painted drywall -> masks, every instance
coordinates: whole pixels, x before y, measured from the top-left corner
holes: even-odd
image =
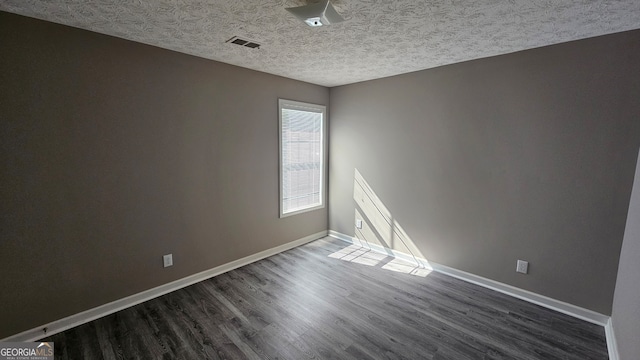
[[[640,31],[633,31],[457,64],[388,78],[331,88],[329,229],[421,256],[432,261],[605,314],[610,314],[620,251],[640,138]],[[529,275],[515,273],[517,258],[529,261]],[[364,229],[354,229],[354,219],[364,218]]]
[[[640,155],[636,169],[624,236],[620,258],[612,312],[612,322],[618,349],[621,360],[627,360],[640,359],[640,344],[638,340],[640,332],[640,213]]]
[[[277,101],[278,97],[328,105],[329,89],[98,34],[0,12],[0,212],[0,338],[265,250],[327,229],[327,208],[282,219],[278,218],[278,130]],[[173,253],[174,267],[162,268],[162,254]]]

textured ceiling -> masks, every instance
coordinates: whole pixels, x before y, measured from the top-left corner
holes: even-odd
[[[640,28],[640,0],[432,0],[426,1],[404,0],[333,0],[335,7],[348,21],[319,28],[309,28],[283,9],[306,4],[305,0],[125,0],[0,0],[0,10],[68,25],[265,72],[326,86],[334,86],[394,75],[474,59],[611,33]],[[262,44],[261,49],[251,49],[224,42],[236,34]]]

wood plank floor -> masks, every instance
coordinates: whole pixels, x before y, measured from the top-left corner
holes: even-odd
[[[419,276],[391,270],[412,270],[394,259],[356,249],[339,240],[325,238],[271,257],[55,335],[46,340],[55,342],[56,359],[439,359],[608,359],[603,328],[457,279],[433,272],[427,275],[414,270]]]

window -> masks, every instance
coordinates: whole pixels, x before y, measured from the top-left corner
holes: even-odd
[[[325,190],[324,186],[325,150],[325,126],[326,110],[325,106],[310,104],[287,100],[279,99],[280,161],[280,217],[287,216],[324,207]]]

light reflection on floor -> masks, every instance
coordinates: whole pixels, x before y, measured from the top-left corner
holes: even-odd
[[[387,270],[423,277],[427,276],[433,271],[417,264],[413,263],[384,254],[372,250],[362,246],[353,244],[333,253],[328,256],[332,258],[368,266],[375,266]]]

